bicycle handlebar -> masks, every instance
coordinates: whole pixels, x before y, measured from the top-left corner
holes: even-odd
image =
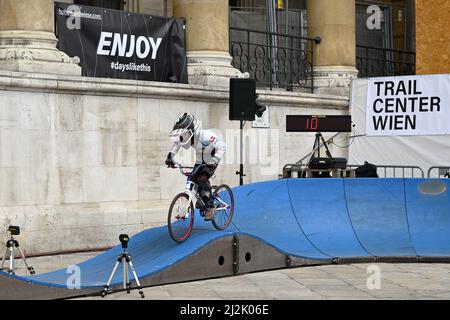
[[[177,162],[175,162],[176,167],[172,167],[173,169],[178,168],[181,174],[185,176],[189,176],[194,174],[200,168],[203,166],[205,166],[205,164],[202,164],[196,167],[192,167],[184,166]],[[195,169],[195,170],[191,172],[183,171],[183,169]]]

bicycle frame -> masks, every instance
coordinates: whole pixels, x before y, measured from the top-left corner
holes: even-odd
[[[185,186],[185,193],[188,197],[188,206],[193,205],[194,205],[194,199],[198,199],[197,200],[202,202],[203,204],[203,201],[197,191],[198,190],[198,186],[194,181],[193,183],[192,178],[200,166],[196,168],[192,167],[183,167],[180,163],[176,163],[182,175],[187,176],[187,180]],[[229,205],[216,196],[213,195],[214,200],[218,201],[223,207],[216,208],[216,211],[223,210],[227,210],[229,207]],[[196,170],[190,173],[184,172],[183,169],[194,169]]]
[[[193,203],[194,198],[198,200],[200,199],[201,200],[199,196],[197,191],[198,189],[198,185],[191,180],[192,178],[192,176],[188,176],[186,183],[185,193],[188,195],[188,205],[194,204]]]
[[[226,184],[211,187],[212,192],[211,199],[208,199],[208,205],[212,198],[211,208],[205,204],[199,191],[199,186],[194,180],[195,175],[202,166],[188,167],[184,167],[177,163],[169,167],[178,168],[181,174],[187,178],[184,191],[176,195],[170,206],[168,217],[168,225],[169,233],[173,240],[180,243],[186,240],[189,236],[193,228],[195,213],[195,208],[199,210],[200,215],[205,218],[205,221],[211,221],[214,227],[218,230],[225,230],[231,222],[234,210],[234,198],[231,189]],[[229,204],[226,202],[228,198],[221,199],[223,193],[230,196],[230,200]],[[214,215],[220,210],[224,210],[226,220],[223,219],[222,214]],[[197,203],[194,206],[194,199],[197,199]],[[190,172],[185,169],[192,169]],[[228,209],[231,212],[227,215]],[[220,190],[220,196],[218,193]]]
[[[225,206],[223,207],[219,207],[215,209],[216,211],[223,210],[227,210],[229,207],[230,206],[219,198],[215,196],[212,197],[223,205]]]

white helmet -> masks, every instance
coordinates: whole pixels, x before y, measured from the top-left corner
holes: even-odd
[[[201,122],[192,115],[185,112],[182,116],[180,116],[174,126],[172,131],[170,135],[172,141],[179,143],[183,146],[189,147],[189,143],[193,144],[193,136],[198,137],[200,133],[201,129]]]

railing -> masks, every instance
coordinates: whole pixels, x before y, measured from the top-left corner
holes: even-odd
[[[386,165],[377,165],[377,172],[381,178],[403,178],[407,177],[412,178],[418,177],[423,178],[425,177],[424,171],[420,167],[416,166],[408,166]],[[349,165],[346,167],[350,168],[355,169],[362,165]]]
[[[433,166],[435,167],[431,167],[428,171],[427,177],[430,178],[436,177],[439,178],[450,178],[450,166]],[[437,171],[437,174],[434,176],[431,174],[435,171]]]
[[[398,75],[414,75],[416,71],[415,64],[415,59],[416,55],[415,52],[411,52],[389,49],[366,46],[358,46],[356,48],[356,56],[357,68],[359,71],[359,77],[397,76]]]
[[[385,165],[377,165],[377,172],[381,178],[417,178],[415,177],[423,178],[425,177],[424,172],[420,167],[416,166],[407,166]],[[308,164],[295,163],[297,164],[288,164],[283,167],[283,173],[282,177],[296,177],[291,173],[296,172],[298,178],[302,178],[306,176],[305,174],[308,170]],[[356,169],[362,165],[347,165],[347,169]],[[328,171],[324,169],[323,171]]]
[[[281,176],[280,174],[280,178],[302,178],[306,177],[307,165],[305,164],[287,164],[283,167],[283,171]],[[295,171],[297,174],[297,176],[292,175]]]
[[[259,87],[278,88],[283,88],[292,92],[295,88],[306,88],[313,92],[314,88],[313,68],[314,54],[314,46],[320,42],[320,38],[311,39],[311,38],[295,36],[279,33],[267,32],[240,28],[230,27],[230,53],[233,59],[232,65],[243,73],[248,72],[251,78],[255,79]]]

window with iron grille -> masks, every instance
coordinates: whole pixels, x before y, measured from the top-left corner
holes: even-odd
[[[279,71],[278,67],[279,57],[285,62],[292,62],[292,55],[288,56],[284,53],[293,49],[302,56],[307,42],[294,38],[291,45],[289,37],[307,37],[307,15],[306,0],[230,0],[230,51],[234,59],[235,67],[248,71],[249,67],[257,65],[253,62],[259,57],[268,58],[271,62],[263,62],[264,68],[254,68],[257,72],[250,72],[251,76],[258,77],[276,86],[280,86],[279,76],[272,76],[269,71],[275,69],[275,74]],[[359,71],[359,77],[368,77],[402,75],[415,75],[415,11],[414,0],[356,0],[356,66]],[[371,13],[367,9],[375,4],[381,11],[381,23],[379,29],[370,29],[366,26]],[[260,47],[253,46],[258,50],[252,56],[236,43],[252,42]],[[268,34],[255,33],[251,36],[239,29],[254,30],[266,32]],[[281,81],[283,87],[289,87],[291,79]],[[277,3],[283,3],[282,8],[277,7]],[[284,35],[268,35],[275,33]],[[308,60],[301,58],[302,62]],[[261,45],[268,47],[266,50]]]
[[[250,76],[256,79],[258,86],[271,88],[284,88],[288,90],[301,89],[312,89],[312,64],[311,39],[307,39],[306,0],[231,0],[230,5],[230,52],[233,58],[233,66],[244,72],[249,72]]]
[[[414,31],[415,27],[414,16],[414,3],[410,0],[360,0],[356,2],[356,50],[357,66],[360,77],[392,76],[397,75],[411,75],[415,74],[415,50]],[[381,22],[378,28],[367,28],[367,21],[372,14],[367,10],[372,6],[377,6],[381,12]]]

